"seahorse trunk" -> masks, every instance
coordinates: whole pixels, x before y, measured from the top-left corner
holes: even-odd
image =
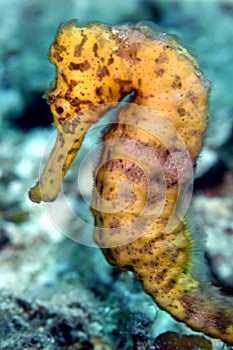
[[[207,281],[198,281],[193,270],[192,257],[195,243],[192,238],[195,234],[191,235],[186,222],[183,218],[179,218],[178,210],[176,203],[179,198],[179,172],[184,172],[183,181],[188,181],[191,175],[184,165],[183,157],[176,163],[166,150],[167,145],[146,130],[130,124],[130,115],[136,115],[136,107],[132,105],[127,105],[128,124],[120,123],[114,125],[105,136],[105,149],[99,166],[96,172],[97,185],[92,210],[96,219],[95,240],[102,249],[105,256],[111,264],[134,271],[138,279],[142,281],[145,291],[152,296],[158,305],[169,312],[178,320],[184,322],[197,331],[202,331],[210,336],[220,338],[229,343],[233,343],[233,313],[232,300],[225,298]],[[117,184],[125,182],[131,183],[131,187],[125,192],[125,196],[119,195]],[[165,182],[164,184],[160,175],[161,169],[151,166],[150,160],[155,162],[155,157],[162,165]],[[182,153],[176,141],[172,138],[176,146],[172,148],[172,142],[170,146],[174,152]],[[127,110],[122,109],[119,113],[118,120],[122,121],[123,115]],[[111,204],[118,203],[117,210],[109,210]],[[143,117],[151,117],[150,113],[144,110]],[[161,189],[166,184],[166,190],[164,194]],[[168,225],[173,216],[173,226]],[[103,209],[107,204],[108,202],[108,211]],[[192,159],[187,165],[192,166]],[[136,143],[140,139],[140,146]],[[144,145],[149,152],[145,152]],[[137,116],[138,122],[141,117]],[[159,119],[155,122],[159,124]]]

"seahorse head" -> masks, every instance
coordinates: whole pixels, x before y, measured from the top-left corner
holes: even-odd
[[[120,79],[118,72],[117,74],[118,66],[121,65],[120,58],[117,63],[112,57],[111,52],[117,49],[116,42],[109,37],[114,34],[109,30],[107,25],[94,23],[85,28],[77,28],[72,20],[68,25],[62,25],[59,29],[55,41],[51,47],[50,52],[50,60],[56,67],[57,71],[55,84],[46,92],[46,97],[51,106],[51,110],[54,116],[55,125],[62,122],[71,115],[91,106],[111,101],[117,101],[123,96],[118,89],[118,93],[113,88],[114,74],[110,68],[114,61],[116,73],[116,77]]]

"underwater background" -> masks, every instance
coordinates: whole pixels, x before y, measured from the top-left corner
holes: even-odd
[[[63,22],[77,18],[80,26],[95,21],[111,24],[134,23],[145,20],[156,23],[161,30],[178,36],[183,46],[190,49],[197,58],[201,68],[211,85],[209,124],[202,151],[198,159],[194,192],[189,215],[193,223],[204,234],[200,246],[205,242],[205,255],[210,271],[210,279],[224,294],[233,296],[233,87],[233,1],[229,0],[79,0],[0,0],[0,197],[0,349],[46,349],[50,350],[69,349],[121,350],[186,349],[222,349],[223,343],[195,333],[183,324],[176,321],[167,313],[158,309],[155,303],[145,292],[134,276],[108,264],[100,250],[77,243],[70,239],[78,233],[82,235],[89,234],[71,212],[59,210],[59,223],[50,220],[64,204],[59,200],[49,207],[32,203],[28,197],[28,191],[38,178],[42,160],[49,152],[47,147],[51,147],[56,134],[52,125],[53,119],[47,103],[43,96],[55,77],[55,69],[48,59],[49,48],[55,37],[58,26]],[[69,189],[76,177],[75,166],[64,185],[73,210],[89,221],[91,215],[77,188],[75,193],[70,194]],[[90,176],[84,174],[80,181],[86,196],[91,197],[92,190]],[[196,334],[196,338],[180,337],[179,334]]]

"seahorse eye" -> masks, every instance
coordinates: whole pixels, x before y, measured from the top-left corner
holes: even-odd
[[[56,111],[59,115],[63,114],[64,110],[64,108],[60,106],[59,105],[56,109]]]
[[[54,115],[55,120],[54,121],[56,126],[56,122],[62,122],[66,118],[73,113],[73,110],[69,102],[63,98],[57,98],[51,103],[50,104],[51,110]]]

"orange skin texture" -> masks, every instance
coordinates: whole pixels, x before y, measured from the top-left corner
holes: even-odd
[[[62,180],[79,150],[86,131],[109,110],[113,109],[122,98],[133,92],[129,104],[122,107],[117,113],[117,120],[104,135],[105,144],[100,162],[95,172],[96,184],[93,195],[92,211],[95,217],[96,225],[94,236],[96,243],[101,247],[106,258],[111,264],[133,270],[138,279],[142,281],[145,291],[152,296],[158,305],[195,330],[220,339],[228,343],[233,343],[233,315],[232,300],[221,296],[217,289],[211,288],[205,278],[199,281],[195,273],[192,256],[195,243],[195,234],[191,234],[185,219],[179,216],[175,206],[179,195],[178,171],[182,173],[184,182],[190,180],[191,176],[184,166],[185,154],[180,142],[173,130],[178,134],[186,148],[192,166],[200,151],[207,123],[209,86],[199,69],[196,59],[171,36],[151,30],[146,24],[114,26],[94,23],[84,28],[78,28],[73,21],[60,27],[50,51],[50,59],[57,69],[56,81],[46,95],[54,117],[54,124],[58,130],[57,142],[40,179],[29,193],[31,200],[35,202],[55,200]],[[161,179],[154,168],[150,166],[149,156],[144,154],[145,147],[162,165],[166,187],[165,197],[158,195],[161,187]],[[162,139],[149,130],[155,125],[162,130],[169,142],[169,150],[181,156],[178,170]],[[167,230],[169,219],[174,213],[178,223],[171,230]],[[123,187],[119,190],[116,183],[132,183],[130,189]],[[143,113],[138,113],[138,105],[143,109]],[[126,236],[128,241],[120,244]],[[111,146],[107,141],[116,142]],[[143,209],[145,215],[139,216]],[[132,157],[124,157],[129,153]],[[144,148],[140,149],[139,142]]]

